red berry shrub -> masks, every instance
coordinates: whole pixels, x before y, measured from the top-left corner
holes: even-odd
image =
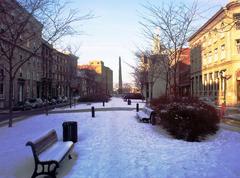
[[[214,107],[201,102],[196,99],[186,99],[188,98],[182,99],[178,98],[170,101],[170,99],[168,103],[155,105],[155,109],[157,110],[160,117],[162,126],[173,136],[178,139],[182,139],[188,141],[200,141],[205,139],[208,135],[216,133],[218,129],[218,124],[220,120],[217,111]]]

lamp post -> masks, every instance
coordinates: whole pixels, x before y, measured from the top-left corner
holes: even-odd
[[[224,81],[224,104],[226,107],[226,97],[227,83],[227,79],[228,81],[231,77],[231,75],[227,75],[225,74],[226,72],[225,71],[221,71],[220,74],[221,77]]]

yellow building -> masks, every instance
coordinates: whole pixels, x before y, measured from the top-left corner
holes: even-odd
[[[204,97],[208,97],[214,100],[219,104],[225,103],[228,105],[233,105],[240,104],[240,1],[231,0],[226,6],[222,8],[213,16],[195,33],[190,37],[189,42],[191,49],[191,92],[193,96]]]
[[[99,82],[101,82],[103,89],[105,93],[106,94],[110,94],[110,96],[113,92],[113,71],[108,67],[104,66],[104,62],[100,60],[94,60],[89,62],[89,66],[92,66],[95,70],[98,75],[99,73]]]

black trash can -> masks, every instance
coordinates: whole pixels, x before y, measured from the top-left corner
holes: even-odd
[[[63,128],[63,141],[73,141],[75,144],[78,140],[78,135],[77,126],[77,122],[73,121],[67,121],[69,122],[65,122],[62,124]]]
[[[131,101],[132,100],[128,99],[128,105],[131,105]]]

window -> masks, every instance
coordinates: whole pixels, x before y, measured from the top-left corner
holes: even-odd
[[[2,81],[3,79],[4,73],[4,69],[2,68],[0,68],[0,77]]]
[[[225,44],[221,45],[221,59],[224,59],[225,57],[225,45],[223,45]]]
[[[207,64],[207,54],[204,54],[203,64]]]
[[[27,40],[27,44],[26,44],[29,49],[30,46],[30,40]]]
[[[215,48],[214,53],[214,61],[217,61],[218,59],[218,48]]]
[[[0,97],[2,98],[3,93],[4,89],[4,86],[2,82],[0,84]]]
[[[209,54],[208,63],[211,63],[212,59],[212,52],[210,50]]]
[[[22,68],[20,68],[19,71],[19,76],[22,77]]]
[[[220,37],[223,38],[224,37],[225,23],[223,22],[221,23],[220,32]]]
[[[236,30],[240,30],[240,13],[234,13],[233,16],[233,18],[235,22],[235,26]]]
[[[240,39],[237,39],[236,42],[237,53],[240,54]]]

